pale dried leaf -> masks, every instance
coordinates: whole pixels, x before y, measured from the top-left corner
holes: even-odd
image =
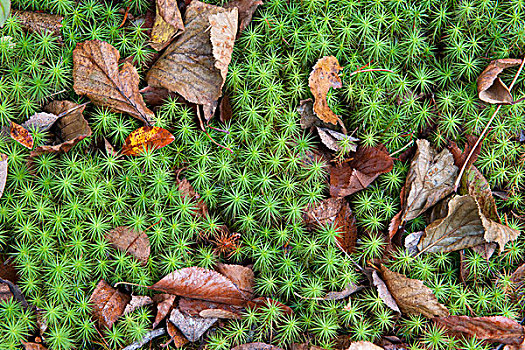
[[[150,249],[151,251],[148,235],[144,232],[138,232],[131,228],[120,226],[108,232],[105,237],[108,242],[110,242],[113,247],[117,249],[125,252],[133,256],[139,260],[143,266],[146,265],[150,255]]]
[[[327,300],[338,300],[343,299],[354,293],[363,289],[365,287],[359,286],[358,286],[350,282],[342,291],[336,292],[330,292],[322,299]]]
[[[342,82],[339,76],[339,72],[342,68],[337,60],[334,56],[325,56],[317,61],[309,77],[309,86],[314,98],[314,102],[313,109],[315,113],[322,121],[336,125],[338,123],[339,117],[329,107],[326,97],[330,88],[342,88]]]
[[[424,231],[419,231],[410,234],[405,237],[405,241],[404,245],[408,252],[411,256],[416,256],[419,251],[418,247],[417,246],[421,238],[424,233]]]
[[[421,314],[431,319],[436,316],[445,317],[449,315],[449,311],[444,305],[440,304],[430,288],[426,287],[422,281],[408,278],[402,274],[392,271],[382,265],[381,268],[381,274],[384,281],[402,313],[407,314]]]
[[[133,295],[130,301],[126,307],[123,313],[123,315],[125,315],[132,312],[141,307],[147,306],[152,304],[153,300],[148,296],[141,296]]]
[[[480,99],[485,102],[493,104],[509,104],[513,102],[513,98],[507,86],[498,76],[504,69],[511,67],[520,65],[523,61],[520,59],[512,59],[509,58],[505,59],[498,59],[491,61],[478,78],[477,83],[478,94]]]
[[[29,130],[41,131],[41,132],[49,130],[57,120],[59,117],[55,114],[43,112],[39,112],[30,117],[27,121],[22,124],[21,126]]]
[[[395,300],[388,289],[387,286],[383,280],[379,277],[378,273],[374,270],[372,273],[372,277],[374,286],[377,288],[378,295],[385,303],[388,307],[394,311],[401,313],[401,312]]]
[[[169,321],[176,325],[177,327],[190,342],[195,342],[219,319],[215,318],[210,318],[194,317],[182,314],[179,310],[175,308],[172,311],[170,315]]]
[[[349,348],[346,350],[381,350],[384,349],[370,342],[366,341],[359,341],[351,344]]]
[[[240,315],[230,311],[222,309],[204,309],[206,310],[202,310],[199,314],[200,317],[205,318],[236,319],[240,319],[241,317]]]
[[[341,142],[344,141],[348,142],[349,146],[343,151],[348,152],[355,152],[357,149],[357,145],[354,143],[360,139],[349,136],[327,128],[317,127],[316,128],[323,144],[330,149],[336,152],[342,151]]]
[[[229,64],[230,64],[238,26],[238,9],[235,7],[229,11],[213,14],[208,17],[211,26],[210,33],[210,38],[212,45],[213,56],[216,60],[215,67],[220,70],[224,82],[226,78]]]
[[[231,349],[232,350],[284,350],[280,348],[279,347],[259,342],[254,342],[256,343],[248,343],[237,346]]]

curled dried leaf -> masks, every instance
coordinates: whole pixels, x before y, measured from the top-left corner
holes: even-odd
[[[384,281],[380,277],[375,269],[372,273],[372,281],[374,285],[377,289],[378,295],[390,309],[394,310],[393,311],[401,313],[401,312],[396,302]]]
[[[175,138],[170,132],[165,129],[155,126],[144,126],[133,131],[126,139],[122,149],[122,155],[140,155],[146,150],[156,149],[164,147],[173,142]]]
[[[241,265],[229,264],[217,263],[216,270],[228,278],[236,285],[238,289],[244,293],[247,298],[251,298],[253,295],[254,273],[252,269]]]
[[[313,109],[316,114],[322,121],[336,125],[339,120],[339,116],[332,111],[328,105],[326,97],[330,88],[342,88],[342,82],[339,76],[339,72],[342,68],[339,64],[338,60],[333,56],[325,56],[316,63],[309,77],[309,87],[314,97],[314,101]]]
[[[347,148],[343,149],[345,153],[351,152],[355,152],[357,148],[356,142],[360,140],[358,139],[344,134],[327,128],[317,127],[316,128],[323,144],[331,150],[336,152],[343,151],[341,144],[344,140],[347,144]]]
[[[172,309],[173,309],[176,297],[175,295],[165,294],[158,294],[153,297],[153,301],[156,303],[157,309],[155,320],[152,326],[153,329],[168,315],[170,314]]]
[[[147,306],[152,304],[153,300],[148,296],[143,296],[133,295],[130,301],[126,306],[124,310],[123,315],[125,315],[132,312],[141,307]]]
[[[492,104],[510,104],[514,102],[513,98],[507,86],[498,76],[504,69],[511,67],[520,65],[522,63],[522,59],[512,59],[508,58],[506,59],[499,59],[491,61],[478,78],[477,82],[478,96],[483,101]]]

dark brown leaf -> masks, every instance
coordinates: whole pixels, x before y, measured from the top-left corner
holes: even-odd
[[[376,147],[359,147],[352,161],[336,166],[330,167],[330,195],[333,197],[344,197],[366,188],[381,174],[391,171],[393,167],[393,161],[384,146],[380,145]]]
[[[83,139],[92,135],[92,131],[86,119],[83,117],[84,105],[79,105],[70,101],[54,101],[44,107],[44,110],[60,117],[53,126],[55,137],[53,144],[47,145],[39,146],[31,153],[31,157],[35,157],[47,153],[63,153],[67,152]]]
[[[134,155],[132,156],[141,155],[146,150],[158,149],[166,146],[173,142],[175,138],[168,130],[155,126],[149,126],[147,125],[135,130],[128,135],[122,148],[122,154],[125,155]]]
[[[225,6],[226,9],[238,8],[239,18],[239,25],[237,38],[243,30],[251,23],[252,17],[256,10],[259,5],[263,5],[263,1],[259,0],[230,0]]]
[[[254,342],[256,343],[249,343],[240,345],[233,348],[230,350],[284,350],[280,348],[279,347],[259,342]]]
[[[154,329],[166,316],[170,314],[172,309],[173,309],[176,297],[175,295],[165,294],[158,294],[153,297],[153,301],[154,301],[157,307],[157,311],[156,315],[155,320],[152,327]]]
[[[478,137],[471,135],[467,135],[467,140],[464,151],[461,151],[455,142],[451,141],[447,147],[451,153],[454,159],[454,163],[460,170],[467,160],[468,156],[477,142]],[[479,142],[475,150],[472,154],[469,160],[468,158],[468,163],[465,167],[465,173],[469,170],[471,166],[476,160],[481,150],[482,142]]]
[[[407,314],[421,314],[429,318],[437,316],[444,317],[449,315],[449,311],[444,305],[440,304],[430,288],[426,287],[422,281],[408,278],[404,275],[390,270],[382,265],[381,268],[381,276],[402,313]]]
[[[504,344],[519,345],[525,340],[525,331],[524,327],[514,320],[502,316],[480,317],[456,316],[449,316],[447,317],[438,317],[434,319],[437,324],[443,326],[452,334],[469,337],[475,337],[480,340]]]
[[[92,313],[98,322],[100,326],[110,329],[115,322],[123,313],[128,303],[131,299],[131,297],[112,287],[103,280],[100,280],[90,298],[90,302],[92,306]]]
[[[48,14],[40,12],[22,11],[16,11],[14,15],[18,18],[22,27],[31,33],[44,33],[49,32],[60,39],[61,42],[62,38],[61,30],[62,26],[61,22],[63,19],[63,17],[58,15]]]
[[[194,189],[191,184],[188,180],[184,178],[180,181],[177,177],[178,189],[183,197],[187,197],[193,200],[196,204],[196,215],[200,217],[206,217],[208,214],[208,210],[207,206],[201,198],[201,197]]]
[[[173,294],[190,298],[199,299],[215,302],[234,305],[242,305],[246,304],[246,300],[245,296],[230,279],[212,270],[198,267],[187,267],[171,273],[153,285],[147,288],[154,290],[158,290],[166,293]]]
[[[182,333],[190,342],[196,342],[217,320],[217,318],[210,318],[194,317],[182,314],[179,310],[175,308],[172,311],[170,315],[169,321],[173,323]]]
[[[153,106],[160,106],[164,104],[164,102],[170,98],[175,98],[179,95],[164,88],[156,87],[146,86],[146,87],[138,91],[142,94],[144,100],[148,105]]]
[[[147,306],[152,304],[154,302],[153,301],[149,296],[145,296],[133,295],[130,301],[126,306],[125,311],[124,309],[123,315],[125,315],[132,312],[141,307]]]
[[[176,0],[156,0],[156,15],[154,24],[150,35],[151,41],[150,46],[159,52],[168,45],[178,32],[184,30],[184,25],[180,11]]]
[[[17,124],[13,122],[10,122],[10,128],[9,133],[12,138],[19,143],[25,147],[29,149],[33,149],[33,138],[30,132],[26,129],[20,125]]]
[[[4,259],[0,256],[0,278],[11,281],[11,282],[16,284],[17,283],[19,278],[17,270],[15,266],[14,260],[10,258]]]
[[[108,242],[110,242],[113,247],[117,249],[125,252],[133,256],[139,260],[144,267],[147,263],[150,255],[150,245],[148,235],[144,232],[138,232],[131,228],[120,226],[108,232],[105,237]]]
[[[226,93],[221,100],[219,108],[220,108],[220,114],[219,118],[222,123],[226,123],[230,121],[232,118],[233,113],[229,97]]]
[[[149,125],[153,124],[154,113],[147,108],[139,91],[139,76],[135,68],[126,61],[119,72],[118,62],[120,57],[119,51],[106,42],[97,40],[78,43],[73,52],[73,88],[78,95],[86,95],[94,103],[101,106],[108,107],[117,112],[126,113],[144,122]]]
[[[511,67],[520,65],[523,61],[520,59],[499,59],[491,61],[478,78],[477,83],[478,94],[480,99],[485,102],[492,104],[509,104],[513,102],[513,98],[508,88],[498,76],[504,69]]]
[[[0,153],[0,199],[2,196],[5,188],[8,171],[8,158],[6,154]]]
[[[339,116],[334,113],[330,108],[326,99],[329,88],[342,88],[342,83],[338,73],[342,68],[337,60],[334,56],[325,56],[317,61],[309,77],[309,87],[314,97],[314,101],[313,109],[315,113],[322,121],[336,125],[339,120]]]

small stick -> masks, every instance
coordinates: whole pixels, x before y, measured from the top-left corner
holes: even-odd
[[[159,329],[153,330],[146,333],[144,337],[140,340],[122,349],[123,350],[135,350],[139,349],[147,343],[156,338],[165,334],[166,332],[165,328],[161,328]]]
[[[461,181],[462,176],[466,169],[466,166],[478,146],[484,139],[485,135],[489,128],[492,122],[498,113],[501,108],[502,104],[499,104],[492,116],[483,130],[480,136],[472,148],[467,157],[455,182],[454,191],[458,191],[457,190]],[[510,86],[509,87],[509,92],[511,91],[514,85],[522,70],[525,63],[525,58],[524,58]]]
[[[390,153],[390,157],[394,157],[392,156],[401,152],[413,144],[414,141],[413,140],[411,141],[403,147],[400,149],[396,151],[391,154]]]
[[[129,14],[130,7],[128,6],[127,5],[123,19],[121,23],[118,28],[122,28],[124,25],[126,21]]]
[[[120,285],[127,285],[139,287],[144,288],[148,288],[148,286],[145,286],[133,283],[127,282],[118,282],[114,284],[114,288],[115,288]]]
[[[377,71],[382,72],[386,72],[395,73],[394,71],[387,69],[377,69],[369,68],[371,69],[358,70],[353,72],[348,76],[352,76],[359,73],[368,72]]]

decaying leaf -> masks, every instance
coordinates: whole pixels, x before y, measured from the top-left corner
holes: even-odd
[[[240,319],[241,317],[238,313],[234,313],[234,312],[218,308],[216,309],[208,309],[202,310],[199,314],[200,317],[205,318],[230,319]]]
[[[122,149],[122,155],[141,155],[145,150],[158,149],[166,146],[173,142],[175,138],[170,132],[165,129],[155,126],[144,126],[133,131],[126,139]]]
[[[479,142],[474,151],[469,159],[467,158],[478,140],[478,137],[471,135],[466,135],[467,141],[465,145],[465,150],[461,151],[455,142],[451,141],[447,147],[451,153],[454,159],[454,163],[460,170],[468,159],[468,165],[465,166],[465,173],[469,170],[471,166],[476,160],[481,150],[482,142]]]
[[[294,313],[292,309],[288,306],[280,302],[267,297],[259,297],[252,300],[248,303],[249,306],[255,309],[259,308],[260,307],[268,307],[272,305],[280,308],[282,312],[288,315],[293,315]]]
[[[18,286],[9,280],[4,279],[0,277],[0,285],[7,285],[8,288],[10,292],[10,297],[13,297],[16,301],[20,303],[24,310],[28,309],[29,305],[24,295]],[[4,292],[0,291],[0,302],[1,300],[1,296],[5,291],[5,286],[0,288]]]
[[[158,290],[166,293],[173,294],[190,298],[206,300],[221,303],[235,305],[244,305],[247,301],[244,295],[230,279],[215,271],[199,267],[183,268],[169,274],[153,285],[147,288],[154,290]]]
[[[231,349],[232,350],[283,350],[283,349],[276,346],[271,345],[259,342],[254,342],[256,343],[248,343],[237,346]]]
[[[144,100],[148,105],[157,107],[163,105],[165,101],[171,98],[176,100],[181,97],[177,95],[177,94],[166,89],[161,87],[155,87],[147,86],[139,90]]]
[[[117,112],[126,113],[144,122],[149,125],[153,124],[154,113],[147,108],[139,91],[139,76],[136,69],[126,61],[119,72],[118,62],[120,57],[118,50],[106,42],[97,40],[79,42],[73,52],[73,88],[78,95],[86,95],[94,103],[98,105],[108,107]]]
[[[259,0],[230,0],[225,6],[226,9],[238,8],[239,18],[238,22],[239,22],[238,31],[237,38],[243,30],[250,24],[253,15],[259,5],[263,5],[263,1]]]
[[[222,310],[217,313],[232,315],[230,314],[234,314],[235,318],[239,318],[241,314],[241,307],[219,303],[215,303],[203,300],[194,299],[186,298],[180,298],[178,305],[178,308],[183,314],[191,316],[211,317],[224,318],[217,316],[211,316],[211,311],[208,310]],[[200,314],[204,311],[204,315]],[[203,316],[207,314],[210,316]]]
[[[333,197],[344,197],[366,188],[381,174],[391,171],[393,167],[393,160],[388,153],[383,145],[373,147],[359,147],[355,155],[353,160],[330,168],[330,195]]]
[[[125,315],[132,312],[141,307],[146,306],[153,304],[153,300],[148,296],[133,295],[130,301],[126,306],[125,311],[124,309],[123,315]]]
[[[384,281],[380,277],[375,269],[372,273],[372,280],[374,285],[377,289],[378,295],[384,302],[389,308],[396,312],[401,313],[400,309]]]
[[[177,327],[182,333],[190,342],[195,342],[219,319],[215,318],[209,318],[195,317],[182,314],[179,310],[175,308],[172,311],[170,315],[169,321],[176,325]]]
[[[201,198],[201,197],[195,190],[189,181],[185,177],[181,180],[177,179],[178,187],[178,191],[181,193],[182,197],[187,197],[193,200],[196,204],[196,215],[202,217],[206,217],[208,214],[208,209],[206,204]]]
[[[253,270],[251,268],[240,265],[218,263],[216,267],[217,272],[218,272],[230,279],[237,287],[240,291],[244,293],[246,298],[251,299],[254,293],[253,289],[254,279],[255,278]]]
[[[28,130],[32,130],[30,129],[41,131],[41,132],[49,130],[57,120],[59,116],[51,113],[39,112],[30,117],[27,121],[22,124],[21,126]]]
[[[23,342],[23,341],[21,342],[24,347],[25,350],[47,350],[47,348],[43,345],[39,343],[31,342]]]
[[[0,28],[2,28],[10,14],[11,6],[11,1],[9,0],[0,0]]]
[[[405,237],[405,241],[404,244],[405,248],[411,256],[416,256],[419,251],[418,247],[417,246],[421,238],[424,233],[424,231],[417,231],[419,232],[415,232],[411,233]]]
[[[0,153],[0,199],[2,196],[5,188],[8,171],[8,163],[7,159],[8,159],[7,155]]]
[[[150,46],[155,50],[160,51],[168,45],[178,32],[184,30],[184,25],[180,11],[176,0],[156,0],[156,14],[155,21],[150,36],[151,41]]]
[[[301,128],[306,129],[314,125],[319,119],[315,114],[313,110],[313,100],[310,98],[305,100],[301,100],[299,106],[297,107],[297,111],[301,117],[300,122]]]
[[[3,282],[0,282],[0,304],[2,301],[6,301],[12,298],[13,298],[13,294],[10,289],[8,284]]]
[[[402,274],[390,270],[382,265],[381,268],[381,276],[402,313],[407,314],[421,314],[429,318],[437,317],[445,317],[449,315],[449,311],[444,305],[440,304],[430,288],[426,287],[422,281],[409,278]]]
[[[467,194],[473,197],[478,204],[481,211],[486,218],[499,222],[499,217],[497,211],[497,207],[488,182],[479,170],[475,167],[471,167],[470,171],[466,171],[462,179],[460,191],[461,194]]]
[[[364,287],[356,285],[352,283],[349,283],[342,291],[336,292],[330,292],[322,299],[327,300],[338,300],[343,299],[354,293],[363,289]]]
[[[153,297],[153,301],[154,301],[157,307],[157,311],[156,315],[155,320],[152,326],[153,329],[168,315],[170,314],[175,302],[176,296],[169,294],[158,294]]]
[[[360,140],[358,139],[344,134],[327,128],[317,127],[316,128],[323,144],[330,149],[336,152],[343,150],[341,146],[341,141],[346,141],[349,147],[345,148],[345,153],[350,152],[355,152],[357,148],[356,142]]]
[[[25,147],[29,149],[33,149],[33,138],[31,134],[28,130],[17,124],[11,121],[10,124],[9,133],[11,137]]]
[[[453,192],[454,184],[459,169],[454,164],[454,160],[451,153],[444,148],[438,155],[431,147],[427,140],[417,140],[417,150],[408,173],[404,189],[405,197],[402,201],[405,205],[401,221],[405,222],[415,218],[449,194]]]
[[[478,78],[477,82],[478,96],[483,101],[492,104],[509,104],[513,103],[513,98],[508,88],[498,76],[504,69],[511,67],[520,65],[522,63],[522,59],[509,59],[498,59],[491,61]]]
[[[131,297],[112,287],[103,280],[100,280],[90,298],[90,303],[92,306],[92,313],[100,325],[109,329],[123,313],[128,303],[131,299]]]
[[[224,81],[221,69],[216,67],[216,60],[213,53],[213,46],[210,37],[210,30],[215,30],[213,25],[210,29],[210,16],[230,11],[220,7],[203,3],[197,0],[193,0],[187,8],[185,16],[185,30],[166,50],[149,71],[146,78],[149,85],[153,87],[163,87],[171,91],[176,92],[192,103],[203,105],[206,119],[210,119],[214,112],[219,98],[222,94],[222,88]],[[231,54],[221,50],[223,56],[221,60],[223,64],[231,59]],[[234,32],[234,28],[226,28],[228,33]],[[229,24],[223,23],[216,23],[221,26]]]
[[[190,342],[172,322],[168,321],[167,324],[167,331],[170,337],[169,341],[165,344],[162,346],[164,347],[173,342],[173,346],[176,348],[180,348]]]
[[[86,119],[83,117],[84,105],[79,105],[73,102],[64,100],[65,101],[53,101],[44,107],[45,111],[55,115],[60,116],[52,128],[55,138],[52,142],[52,144],[39,146],[31,153],[31,158],[46,153],[63,153],[67,152],[83,139],[92,135],[92,131]]]
[[[525,328],[517,322],[504,316],[479,317],[457,316],[449,316],[447,317],[438,317],[434,319],[437,324],[443,326],[452,334],[470,337],[475,337],[480,340],[491,342],[514,345],[519,345],[525,340]]]
[[[221,100],[219,107],[220,111],[219,118],[221,122],[225,124],[231,120],[233,115],[232,109],[229,97],[226,93]]]
[[[337,60],[334,56],[326,56],[317,61],[309,77],[309,87],[314,97],[314,101],[313,109],[315,113],[322,121],[336,125],[338,123],[339,117],[329,107],[326,97],[330,88],[342,88],[342,82],[339,76],[339,72],[342,68]]]
[[[215,67],[220,70],[223,80],[223,84],[226,79],[229,63],[230,65],[235,40],[237,32],[238,22],[238,9],[234,6],[230,11],[220,12],[208,16],[211,27],[210,32],[210,38],[212,45],[212,52],[215,59]]]
[[[382,350],[384,349],[370,342],[366,341],[359,341],[351,344],[349,348],[346,350]]]
[[[40,12],[22,11],[16,11],[14,15],[18,18],[22,27],[27,30],[31,33],[44,33],[49,32],[61,40],[62,36],[61,30],[62,26],[61,22],[63,19],[63,17],[58,15],[48,14]]]
[[[139,260],[143,266],[146,265],[150,255],[150,245],[148,235],[144,232],[138,232],[133,229],[128,227],[120,226],[107,232],[105,236],[106,240],[111,243],[112,246],[117,249],[125,252],[133,256]]]

